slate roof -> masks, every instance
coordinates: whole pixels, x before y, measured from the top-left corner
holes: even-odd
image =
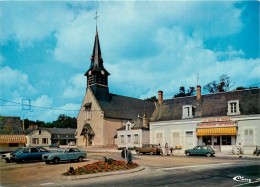
[[[205,95],[202,95],[200,100],[197,101],[196,96],[184,97],[165,100],[163,102],[161,105],[157,104],[157,106],[151,118],[151,121],[157,121],[178,120],[182,120],[182,105],[192,105],[195,109],[195,116],[192,118],[206,117],[227,116],[227,102],[230,100],[239,100],[239,106],[241,115],[260,114],[260,88],[255,89],[239,90],[235,91],[218,93]]]
[[[148,117],[149,118],[152,114],[155,108],[155,104],[152,102],[134,98],[118,95],[109,93],[109,99],[98,99],[100,97],[96,97],[97,99],[99,104],[104,112],[104,117],[107,118],[125,119],[128,120],[136,119],[137,115],[140,114],[146,113]]]
[[[22,126],[21,122],[20,117],[7,116],[0,116],[0,134],[7,134],[11,135],[16,134],[24,134],[22,130]]]
[[[52,135],[55,134],[71,134],[75,135],[76,131],[76,129],[70,128],[45,128],[39,127],[36,129],[27,130],[27,134],[29,134],[35,130],[46,130],[52,134]]]
[[[149,128],[143,126],[143,118],[141,117],[137,117],[136,121],[131,121],[132,125],[133,124],[135,125],[131,128],[132,130],[137,129],[149,130]],[[123,126],[116,130],[121,131],[125,130],[126,126],[125,128],[125,125]]]

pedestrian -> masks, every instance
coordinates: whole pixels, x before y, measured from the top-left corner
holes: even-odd
[[[168,157],[169,153],[169,150],[168,143],[166,141],[165,148],[165,153]]]
[[[170,155],[174,156],[173,155],[173,147],[170,147]]]
[[[244,151],[242,146],[240,142],[239,145],[239,152],[238,150],[239,154],[239,158],[244,158]]]

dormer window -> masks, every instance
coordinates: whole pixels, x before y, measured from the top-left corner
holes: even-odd
[[[130,124],[127,124],[127,129],[129,132],[130,128]]]
[[[185,105],[181,108],[183,108],[182,117],[182,119],[189,118],[193,118],[193,109],[192,105]]]
[[[239,115],[240,114],[239,101],[240,100],[232,100],[228,101],[228,110],[227,115]]]

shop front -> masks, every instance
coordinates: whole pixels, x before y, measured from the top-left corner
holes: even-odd
[[[211,118],[209,119],[205,119],[201,121],[202,122],[197,124],[197,129],[196,129],[198,140],[198,145],[208,145],[212,146],[215,150],[222,151],[230,151],[235,144],[236,146],[237,129],[237,125],[236,121],[233,121],[229,118]]]

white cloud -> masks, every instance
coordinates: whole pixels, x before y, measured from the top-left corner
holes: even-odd
[[[0,68],[0,77],[1,91],[0,91],[2,96],[8,95],[9,94],[13,91],[16,90],[21,93],[25,93],[27,92],[31,94],[34,93],[36,93],[36,89],[30,84],[28,79],[28,75],[18,70],[12,69],[8,66],[5,66]]]
[[[72,98],[83,97],[86,89],[86,77],[85,77],[81,74],[76,74],[67,81],[69,82],[66,82],[66,86],[64,91],[63,93],[63,97],[68,98]]]
[[[32,101],[32,105],[35,106],[40,107],[38,106],[43,107],[50,107],[53,103],[52,99],[50,98],[46,95],[41,95],[43,96],[38,97],[36,100]]]

